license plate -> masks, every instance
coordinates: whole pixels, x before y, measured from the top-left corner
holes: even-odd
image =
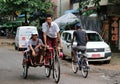
[[[100,58],[100,54],[92,54],[92,58]]]

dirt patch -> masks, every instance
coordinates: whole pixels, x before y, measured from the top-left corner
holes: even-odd
[[[0,46],[5,46],[14,45],[15,42],[14,39],[8,39],[4,37],[5,38],[0,37]]]

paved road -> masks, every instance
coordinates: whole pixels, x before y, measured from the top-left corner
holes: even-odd
[[[28,79],[26,79],[26,80],[22,78],[22,71],[23,73],[22,64],[22,53],[14,50],[13,49],[9,49],[0,47],[0,84],[55,84],[54,79],[53,81],[52,77],[48,78],[45,77],[44,68],[45,67],[29,68]],[[103,74],[105,73],[100,73],[92,71],[91,70],[87,79],[86,77],[86,79],[81,76],[81,73],[74,74],[71,69],[71,67],[70,63],[69,63],[65,61],[61,60],[61,78],[59,84],[114,84],[114,80],[110,80],[112,79],[109,77],[107,77]]]

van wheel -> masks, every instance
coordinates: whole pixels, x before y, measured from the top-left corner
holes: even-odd
[[[17,50],[17,46],[15,44],[15,50]]]
[[[106,64],[109,64],[110,62],[110,60],[108,60],[103,62]]]
[[[21,51],[21,48],[18,47],[17,50],[20,51]]]

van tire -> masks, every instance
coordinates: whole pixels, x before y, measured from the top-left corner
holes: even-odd
[[[17,50],[17,46],[15,44],[15,50]]]
[[[21,51],[21,48],[18,47],[17,50],[20,51]]]
[[[103,62],[106,64],[109,64],[110,62],[110,60],[108,60]]]

